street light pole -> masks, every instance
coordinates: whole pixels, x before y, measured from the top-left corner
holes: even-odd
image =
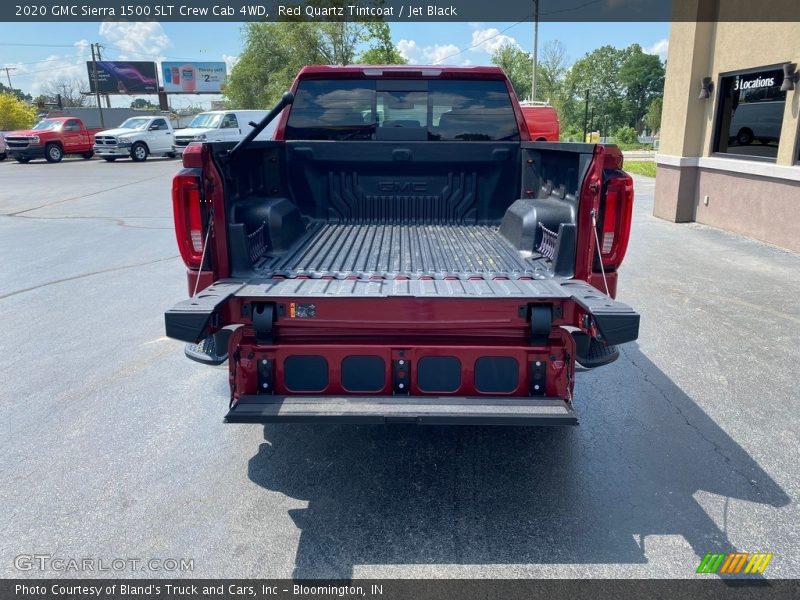
[[[532,81],[531,100],[535,101],[537,96],[536,83],[538,59],[538,36],[539,14],[539,0],[533,0],[534,8],[534,39],[532,57]]]
[[[586,90],[585,101],[584,121],[583,134],[583,142],[586,142],[586,138],[588,130],[588,122],[589,100],[589,89]]]

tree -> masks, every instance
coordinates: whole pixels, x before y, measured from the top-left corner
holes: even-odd
[[[612,136],[616,144],[632,145],[638,143],[638,138],[636,130],[633,127],[625,125],[620,127],[615,130]]]
[[[491,62],[495,65],[503,69],[511,82],[517,96],[521,100],[530,98],[531,94],[532,60],[530,54],[521,50],[518,46],[511,44],[506,44],[495,51],[491,56]]]
[[[156,110],[160,108],[149,100],[141,98],[136,98],[130,103],[130,108],[134,109],[143,110]]]
[[[625,58],[619,70],[619,81],[625,87],[624,96],[625,109],[628,113],[628,124],[633,126],[637,131],[643,130],[643,122],[649,106],[653,99],[663,95],[665,72],[664,66],[658,56],[644,53],[638,44],[634,44],[625,50],[629,53]]]
[[[566,116],[569,124],[583,128],[585,94],[589,92],[590,107],[594,112],[595,118],[606,125],[609,130],[613,130],[627,123],[623,100],[625,89],[620,82],[619,71],[627,55],[626,51],[607,45],[594,50],[575,62],[566,77],[568,89],[572,90],[577,104],[577,110]]]
[[[402,56],[397,48],[391,40],[391,32],[388,24],[383,22],[367,24],[368,33],[374,41],[372,46],[360,54],[356,62],[363,64],[406,64],[407,60]]]
[[[385,48],[391,39],[387,24],[385,29],[372,24],[349,22],[324,22],[285,21],[270,23],[247,23],[244,28],[244,49],[226,81],[223,93],[234,106],[242,108],[262,108],[275,104],[282,93],[288,88],[299,69],[308,64],[325,64],[342,65],[353,64],[362,45],[374,40],[376,44],[371,50]]]
[[[9,93],[13,95],[20,100],[29,103],[33,101],[33,97],[29,94],[23,93],[21,89],[15,88],[11,88],[0,83],[0,93]]]
[[[27,129],[33,125],[36,117],[36,109],[19,99],[13,93],[2,92],[0,95],[0,131],[6,130]]]
[[[61,77],[48,83],[41,88],[44,95],[51,97],[54,102],[57,95],[61,95],[62,107],[84,107],[90,104],[90,100],[88,95],[88,86],[79,78]]]
[[[645,122],[649,131],[653,134],[657,133],[660,129],[663,104],[663,96],[657,96],[650,101],[645,118]]]

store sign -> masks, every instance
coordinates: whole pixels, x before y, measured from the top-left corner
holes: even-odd
[[[763,72],[736,76],[733,85],[733,91],[745,91],[780,86],[783,81],[783,70],[772,70]]]
[[[161,65],[165,92],[170,93],[220,93],[222,85],[226,77],[226,64],[222,62],[162,62]]]

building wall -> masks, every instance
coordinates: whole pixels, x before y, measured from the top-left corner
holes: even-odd
[[[681,3],[681,10],[700,14],[709,10],[718,11],[719,22],[674,22],[671,29],[667,65],[654,210],[655,216],[678,222],[697,221],[800,252],[800,167],[797,163],[800,120],[800,88],[787,92],[776,161],[767,162],[731,157],[713,153],[717,98],[721,73],[800,62],[800,40],[797,23],[777,22],[756,23],[724,21],[736,15],[730,13],[733,3],[717,3],[712,0],[687,0]],[[699,100],[700,79],[710,76],[715,87],[708,100]]]

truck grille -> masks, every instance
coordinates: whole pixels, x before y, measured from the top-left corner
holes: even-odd
[[[28,137],[20,136],[11,136],[5,138],[6,145],[8,149],[23,149],[28,147],[30,143],[30,139]]]
[[[176,136],[175,139],[175,145],[178,146],[186,146],[194,140],[193,136],[189,137],[185,136],[181,137],[182,136]]]
[[[116,138],[112,136],[95,136],[95,144],[98,145],[116,146],[117,142]]]

